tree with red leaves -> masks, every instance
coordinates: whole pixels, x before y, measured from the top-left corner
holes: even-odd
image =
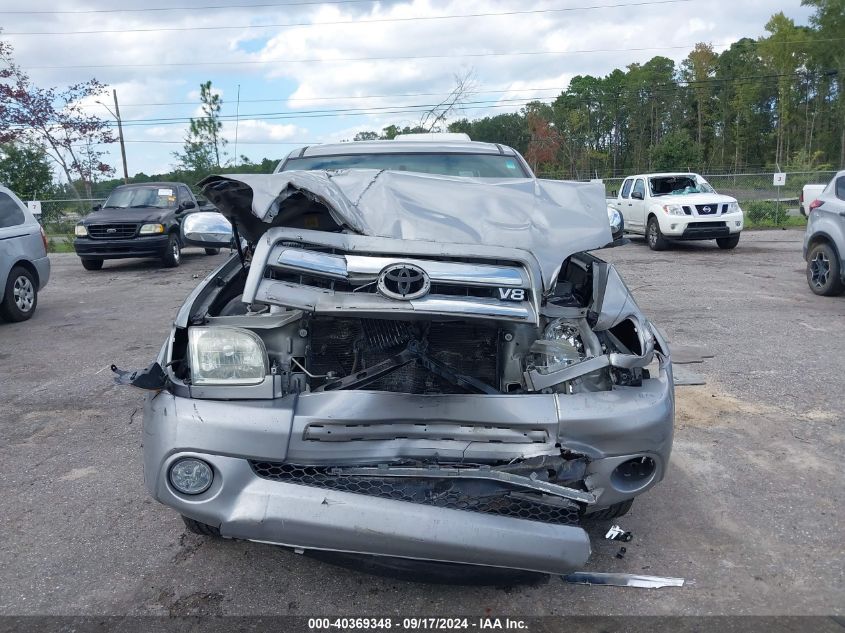
[[[562,144],[562,139],[560,134],[553,124],[532,108],[527,108],[527,123],[531,136],[525,156],[535,173],[541,163],[555,163]]]
[[[102,160],[104,152],[96,148],[102,144],[116,142],[109,124],[92,114],[87,113],[83,107],[84,100],[103,95],[107,87],[95,79],[72,85],[62,90],[55,88],[44,89],[33,84],[29,77],[14,61],[12,44],[0,40],[0,143],[19,142],[43,147],[48,156],[60,167],[75,193],[74,181],[81,181],[87,198],[91,198],[92,184],[102,177],[113,173],[114,169]]]

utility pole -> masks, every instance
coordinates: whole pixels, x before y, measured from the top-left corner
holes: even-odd
[[[124,178],[124,183],[128,185],[128,174],[127,163],[124,140],[122,129],[122,124],[119,110],[118,99],[116,89],[113,89],[113,93],[115,109],[115,115],[117,120],[120,146],[121,150]]]

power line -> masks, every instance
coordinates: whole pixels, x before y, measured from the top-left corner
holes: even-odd
[[[238,116],[243,120],[272,120],[276,118],[295,118],[299,117],[310,118],[306,115],[319,115],[328,114],[340,116],[353,113],[377,114],[389,110],[397,110],[428,111],[440,104],[415,104],[365,107],[359,108],[343,108],[319,110],[309,110],[244,114]],[[203,118],[201,117],[164,117],[162,118],[140,119],[123,119],[123,125],[142,123],[181,123],[189,121],[193,118]],[[510,99],[502,99],[471,101],[466,101],[459,105],[465,106],[478,104],[482,105],[500,103],[510,104],[514,103],[529,102],[537,100],[532,98],[514,98]],[[236,115],[219,115],[220,120],[234,120]]]
[[[306,6],[328,4],[336,5],[341,4],[374,3],[382,0],[307,0],[300,2],[285,2],[254,4],[231,4],[196,6],[155,7],[135,8],[105,9],[65,10],[0,10],[0,14],[13,15],[42,15],[97,14],[176,11],[187,10],[206,10],[236,8],[242,9],[259,8],[286,7]]]
[[[354,95],[330,97],[311,97],[293,98],[281,97],[270,99],[241,99],[239,103],[271,103],[283,101],[289,102],[308,101],[339,101],[369,99],[415,97],[430,96],[443,96],[444,92],[439,92],[410,93],[398,94],[366,95]],[[471,94],[482,94],[524,92],[555,91],[561,91],[559,87],[545,88],[527,87],[525,88],[507,88],[480,90],[472,90]],[[124,107],[142,107],[182,105],[198,105],[196,101],[181,101],[177,102],[157,102],[120,104]],[[95,108],[99,106],[92,104],[87,104],[80,107]]]
[[[660,5],[691,2],[695,0],[645,0],[634,3],[595,5],[563,8],[462,14],[435,16],[424,16],[314,22],[296,22],[271,24],[226,25],[206,26],[164,27],[127,29],[103,29],[72,31],[25,31],[21,32],[7,31],[5,35],[27,36],[101,34],[140,32],[167,32],[232,30],[262,28],[290,28],[306,26],[356,25],[382,23],[430,21],[475,18],[555,13],[612,8],[625,8],[649,5]]]
[[[369,61],[395,61],[429,59],[445,59],[489,57],[528,56],[580,54],[607,52],[632,52],[641,51],[686,49],[691,47],[685,46],[630,48],[616,49],[585,49],[565,51],[497,52],[438,55],[382,56],[374,57],[340,58],[323,59],[319,58],[303,59],[281,59],[246,61],[218,62],[192,62],[132,64],[54,65],[29,66],[28,69],[46,70],[51,69],[78,69],[133,68],[166,67],[219,66],[257,65],[283,63],[327,63]]]
[[[369,99],[404,98],[434,96],[444,96],[442,92],[426,92],[395,94],[361,95],[350,95],[330,97],[308,97],[296,98],[280,97],[269,99],[241,99],[239,103],[260,103],[334,101],[348,101]],[[806,72],[780,73],[761,75],[754,75],[731,77],[716,77],[698,80],[679,80],[671,84],[654,84],[657,86],[694,85],[712,83],[714,84],[753,81],[764,79],[798,76],[807,76]],[[526,87],[524,88],[494,88],[470,91],[472,95],[481,94],[496,94],[546,92],[554,91],[563,93],[567,88],[553,87]],[[146,102],[121,104],[122,107],[153,107],[187,105],[196,106],[197,101],[175,101],[171,102]],[[814,75],[835,75],[839,72],[835,69],[810,73]],[[82,104],[82,108],[99,108],[97,104]]]
[[[348,116],[363,116],[393,114],[416,114],[430,111],[431,105],[410,107],[392,106],[375,109],[354,109],[350,111],[334,110],[313,111],[307,115],[294,112],[277,113],[259,117],[244,115],[239,116],[241,123],[247,120],[269,121]],[[123,128],[185,124],[191,119],[187,118],[122,120]],[[504,103],[491,101],[477,102],[488,105],[479,105],[476,109],[504,108],[525,105],[536,102],[546,103],[538,99],[519,99]],[[114,127],[116,122],[103,122],[110,127]],[[21,124],[12,126],[22,128],[27,127]],[[226,115],[226,120],[233,120],[230,116]]]
[[[563,55],[578,54],[631,52],[689,49],[691,45],[680,45],[676,46],[662,46],[619,48],[582,49],[563,51],[497,52],[425,55],[388,56],[345,58],[330,58],[247,60],[224,62],[179,62],[165,63],[52,65],[27,66],[31,70],[90,69],[182,67],[211,66],[228,66],[305,63],[328,63],[370,61],[395,61],[412,60],[523,56]],[[821,42],[843,41],[845,38],[815,38],[811,41],[786,41],[781,44],[815,44]],[[714,44],[713,48],[723,48],[731,46],[734,42],[722,44]]]

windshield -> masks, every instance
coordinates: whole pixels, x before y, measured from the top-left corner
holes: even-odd
[[[683,195],[699,193],[715,193],[714,188],[708,183],[702,179],[694,175],[687,176],[672,176],[654,177],[649,179],[650,190],[652,198],[667,195]]]
[[[176,191],[170,187],[146,186],[144,187],[137,187],[123,188],[113,191],[102,208],[152,208],[168,209],[176,207]]]
[[[358,154],[297,158],[287,160],[281,171],[302,170],[335,170],[355,168],[360,169],[382,169],[464,177],[491,178],[524,178],[529,177],[516,157],[499,155],[442,153],[418,154],[383,153],[379,154]]]

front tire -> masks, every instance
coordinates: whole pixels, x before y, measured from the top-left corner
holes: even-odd
[[[648,222],[646,232],[646,240],[650,249],[654,251],[662,251],[669,247],[668,239],[664,238],[660,229],[659,223],[653,215]]]
[[[93,258],[81,258],[82,265],[86,270],[93,271],[102,270],[104,261],[103,259]]]
[[[219,528],[209,525],[200,522],[185,516],[181,514],[184,524],[189,531],[199,535],[213,537],[219,537],[221,536]]]
[[[635,499],[628,499],[628,500],[609,506],[608,507],[583,516],[583,521],[597,521],[614,519],[623,516],[629,512]]]
[[[167,250],[162,259],[164,267],[173,268],[180,266],[181,261],[181,245],[178,237],[174,232],[169,235]]]
[[[845,288],[845,284],[842,283],[840,262],[836,251],[827,243],[822,242],[814,245],[808,253],[806,274],[808,284],[812,292],[821,296],[835,296],[841,294]]]
[[[211,256],[216,255],[220,252],[220,248],[205,248],[205,251],[206,255]]]
[[[15,266],[11,271],[6,282],[3,300],[0,304],[0,316],[8,322],[19,322],[27,320],[32,317],[37,305],[37,289],[38,285],[35,276],[27,269],[21,266]]]
[[[737,235],[728,237],[721,238],[717,238],[716,241],[717,244],[720,249],[731,250],[735,248],[738,244],[740,239],[740,235],[738,233]]]

